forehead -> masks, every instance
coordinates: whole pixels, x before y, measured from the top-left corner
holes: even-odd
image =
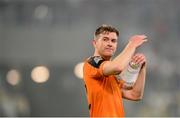
[[[118,39],[118,37],[116,33],[114,32],[104,32],[99,35],[101,37],[106,37],[114,39]]]

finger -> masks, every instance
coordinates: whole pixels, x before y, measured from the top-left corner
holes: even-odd
[[[134,61],[139,64],[141,61],[145,59],[145,56],[142,54],[136,54],[136,57],[134,57]]]
[[[135,62],[139,59],[138,58],[137,56],[134,56],[131,61],[135,63],[137,63]]]
[[[146,35],[141,35],[142,41],[142,43],[149,41],[148,40]]]
[[[136,54],[134,58],[134,60],[137,64],[138,60],[140,60],[143,56],[140,54]]]
[[[140,38],[145,39],[148,37],[145,35],[139,35]]]
[[[144,58],[140,58],[139,61],[138,59],[136,63],[140,65],[141,64],[145,62],[145,59]]]
[[[145,42],[147,42],[149,40],[146,38],[142,40]]]
[[[134,55],[133,58],[134,59],[136,60],[140,55],[139,53],[138,53]]]
[[[137,57],[135,56],[133,56],[131,60],[133,61],[136,60]]]
[[[142,56],[137,62],[138,64],[142,64],[146,62],[146,60],[145,56]]]

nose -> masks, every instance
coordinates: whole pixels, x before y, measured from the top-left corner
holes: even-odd
[[[110,47],[112,47],[112,42],[110,41],[108,41],[107,45]]]

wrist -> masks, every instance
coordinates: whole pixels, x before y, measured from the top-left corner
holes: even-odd
[[[134,45],[136,44],[131,41],[129,41],[128,46],[128,47],[132,48],[136,48],[138,46]]]

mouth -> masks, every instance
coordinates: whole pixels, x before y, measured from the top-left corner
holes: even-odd
[[[113,49],[111,48],[105,48],[105,50],[109,51],[113,51]]]

